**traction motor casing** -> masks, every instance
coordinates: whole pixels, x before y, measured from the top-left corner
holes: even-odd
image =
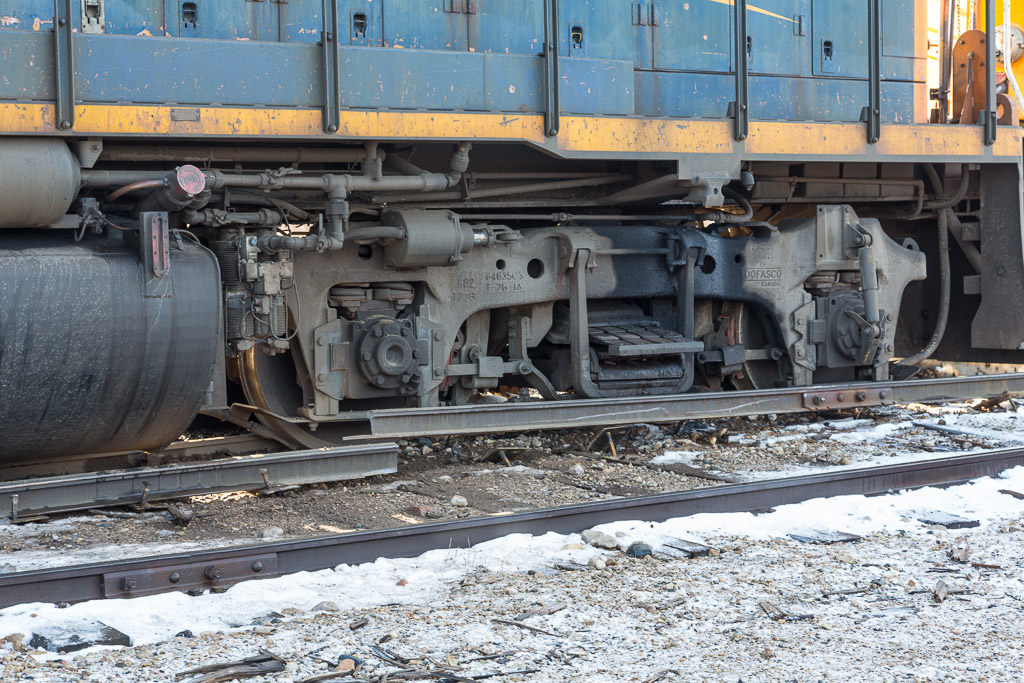
[[[66,232],[4,231],[0,265],[0,458],[8,460],[162,447],[179,436],[194,417],[208,391],[217,354],[222,352],[219,270],[213,254],[190,242],[170,248],[170,271],[159,295],[147,294],[145,269],[137,252],[115,240],[74,243]]]

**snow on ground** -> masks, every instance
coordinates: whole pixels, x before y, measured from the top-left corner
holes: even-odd
[[[829,472],[856,467],[891,465],[983,452],[991,448],[1005,448],[1024,444],[1024,409],[990,412],[975,412],[972,401],[935,406],[918,404],[877,409],[878,413],[893,418],[890,422],[852,418],[792,425],[783,428],[784,435],[777,435],[778,430],[769,430],[744,436],[740,442],[764,449],[792,447],[810,438],[842,454],[844,460],[838,465],[816,461],[784,467],[780,470],[752,470],[735,472],[743,479],[752,481],[788,476]],[[651,462],[698,464],[700,453],[691,451],[669,451]],[[955,449],[936,443],[949,436],[961,440]],[[972,439],[985,445],[972,445]]]
[[[1024,636],[1018,626],[1024,613],[1024,502],[999,490],[1024,491],[1024,467],[948,489],[927,489],[875,497],[847,496],[778,507],[773,513],[696,515],[660,523],[620,522],[598,527],[624,547],[635,540],[652,544],[662,559],[639,559],[585,545],[579,535],[513,535],[471,548],[429,552],[417,558],[390,560],[240,584],[221,594],[192,597],[177,593],[120,601],[95,601],[64,608],[38,603],[0,610],[0,635],[44,633],[57,637],[102,622],[131,636],[132,648],[93,648],[68,655],[0,647],[0,680],[71,681],[170,681],[182,669],[254,655],[264,646],[290,662],[288,671],[253,680],[295,681],[328,671],[343,653],[366,659],[365,671],[375,676],[394,669],[369,650],[378,641],[422,667],[462,661],[462,677],[528,669],[536,673],[504,676],[500,681],[821,680],[1016,681],[1024,679]],[[912,513],[936,510],[979,520],[978,528],[953,531],[921,524]],[[854,543],[823,545],[799,543],[787,535],[816,530],[844,531],[865,537]],[[670,557],[667,544],[681,537],[716,547],[711,556],[693,559]],[[527,609],[563,602],[567,607],[552,614],[520,618],[541,633],[497,623]],[[949,559],[959,537],[965,538],[976,566]],[[790,615],[811,617],[793,621],[769,619],[760,604],[769,602]],[[600,556],[607,568],[559,572],[554,565],[584,564]],[[941,579],[951,594],[939,603],[931,593]],[[364,629],[351,630],[348,624],[362,616],[370,621]],[[864,593],[826,596],[829,591],[863,588]],[[467,663],[486,654],[500,657]],[[173,636],[188,629],[195,637]]]

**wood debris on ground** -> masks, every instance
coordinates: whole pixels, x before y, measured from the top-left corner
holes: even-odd
[[[177,673],[175,677],[179,679],[191,676],[185,683],[218,683],[284,671],[286,662],[281,658],[267,650],[261,649],[260,654],[240,660],[203,666]]]

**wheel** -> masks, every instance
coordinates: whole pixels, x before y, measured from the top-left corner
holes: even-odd
[[[253,348],[243,353],[238,360],[239,379],[246,397],[250,404],[282,416],[297,416],[298,408],[306,404],[305,396],[312,393],[310,380],[304,371],[297,371],[305,365],[293,355],[298,352],[293,345],[291,353],[268,355]],[[292,448],[316,449],[351,444],[352,438],[369,432],[368,423],[364,420],[324,423],[319,423],[314,432],[307,424],[284,421],[265,414],[256,413],[258,420],[274,432],[283,443]]]
[[[750,304],[736,301],[727,301],[722,304],[720,319],[727,338],[734,344],[741,344],[748,350],[758,350],[782,348],[774,325],[770,319]],[[784,383],[788,362],[783,358],[782,360],[762,359],[745,361],[742,365],[742,370],[727,377],[734,388],[742,390],[767,389],[777,387]]]

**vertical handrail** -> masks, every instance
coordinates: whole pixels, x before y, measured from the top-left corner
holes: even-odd
[[[735,100],[732,105],[734,120],[734,138],[738,141],[746,140],[749,130],[748,64],[747,55],[747,25],[746,0],[734,0],[734,23],[735,33],[734,38],[736,67]]]
[[[862,118],[867,124],[867,140],[869,144],[875,144],[880,140],[881,126],[881,30],[880,0],[868,0],[868,36],[869,52],[868,56],[869,88],[869,104],[863,111]]]
[[[322,4],[323,18],[323,29],[321,39],[323,60],[322,64],[324,71],[324,93],[323,128],[326,133],[336,133],[340,126],[340,77],[338,72],[339,62],[337,7],[337,0],[323,0]]]
[[[558,42],[559,38],[557,0],[544,0],[544,43],[542,55],[544,62],[545,136],[554,137],[558,135],[560,124],[559,81],[558,54]]]
[[[54,0],[54,20],[53,24],[54,40],[55,100],[55,125],[60,130],[68,130],[73,127],[75,119],[74,94],[74,77],[73,40],[71,0]]]
[[[985,4],[985,35],[986,54],[985,59],[985,81],[986,85],[985,108],[981,113],[984,131],[983,136],[985,145],[990,146],[995,143],[997,135],[996,73],[996,44],[995,37],[996,15],[995,9],[997,2],[993,0],[988,0]]]

